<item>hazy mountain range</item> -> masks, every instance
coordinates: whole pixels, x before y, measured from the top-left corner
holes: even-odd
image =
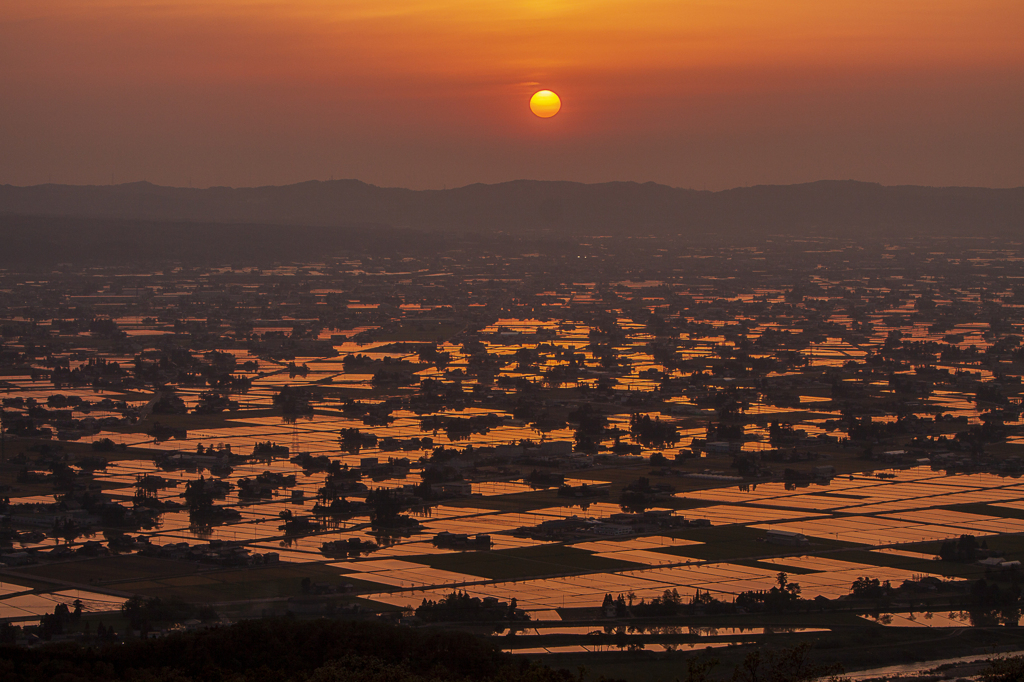
[[[205,189],[164,187],[142,182],[110,186],[41,185],[28,187],[0,186],[0,214],[172,222],[229,223],[323,227],[373,225],[432,232],[474,233],[499,231],[525,234],[539,231],[565,234],[629,234],[674,233],[744,237],[783,233],[833,235],[900,235],[919,234],[976,236],[1024,234],[1024,188],[1004,189],[892,186],[850,181],[828,181],[786,186],[756,186],[715,192],[680,189],[652,183],[623,182],[590,184],[568,182],[518,181],[491,185],[477,184],[450,190],[415,190],[376,187],[353,179],[251,188],[216,187]]]

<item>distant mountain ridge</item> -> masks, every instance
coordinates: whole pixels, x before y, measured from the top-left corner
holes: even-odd
[[[617,182],[596,184],[548,181],[516,181],[490,185],[476,184],[449,190],[418,190],[382,188],[355,180],[305,182],[286,186],[199,189],[164,187],[142,182],[110,186],[43,185],[24,187],[0,184],[0,214],[130,220],[335,227],[376,224],[432,232],[552,232],[577,235],[670,233],[699,235],[713,232],[724,236],[747,237],[774,234],[801,234],[862,236],[923,234],[967,236],[1024,236],[1024,188],[1000,189],[949,187],[890,186],[854,181],[823,181],[796,185],[747,187],[715,192],[680,189],[654,183]]]

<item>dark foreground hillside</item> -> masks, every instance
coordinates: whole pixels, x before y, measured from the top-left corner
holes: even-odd
[[[177,682],[208,681],[357,682],[598,682],[582,668],[572,673],[506,655],[482,638],[456,631],[421,631],[379,623],[323,620],[297,622],[286,618],[247,621],[213,630],[95,648],[69,644],[53,644],[34,649],[0,646],[0,679],[9,682],[106,682],[118,681]],[[789,649],[751,651],[731,677],[740,681],[801,682],[837,672],[839,667],[810,663],[808,644]],[[701,682],[714,677],[715,660],[697,655],[679,661],[676,679]]]
[[[279,619],[247,621],[220,629],[97,648],[55,644],[37,649],[6,647],[0,650],[0,678],[6,682],[145,680],[387,680],[395,682],[417,682],[431,680],[532,680],[538,682],[568,682],[568,674],[532,664],[511,660],[482,639],[458,632],[424,633],[372,622],[315,621],[303,622]]]
[[[590,673],[584,665],[571,672],[503,654],[488,641],[470,634],[452,631],[422,631],[380,623],[326,620],[300,621],[283,618],[247,621],[210,631],[171,635],[165,638],[94,647],[75,644],[51,644],[32,649],[0,644],[0,680],[7,682],[403,682],[629,682],[633,674],[612,681]],[[734,682],[805,682],[822,678],[841,682],[841,665],[814,662],[810,643],[781,649],[758,647],[747,651],[730,673],[709,651],[674,657],[664,679],[688,682],[727,680]],[[1024,657],[994,660],[981,674],[983,682],[1009,682],[1023,679]],[[635,662],[629,666],[639,678],[647,679]]]
[[[299,261],[312,262],[340,252],[382,253],[410,252],[429,253],[444,246],[445,238],[415,230],[376,225],[358,225],[335,227],[316,227],[255,224],[175,222],[140,220],[0,215],[0,266],[54,266],[61,263],[105,265],[183,263],[194,265],[234,263],[244,264]]]

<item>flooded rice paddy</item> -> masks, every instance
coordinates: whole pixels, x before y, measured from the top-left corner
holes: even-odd
[[[1022,360],[1018,261],[981,250],[966,260],[961,246],[923,252],[912,244],[898,247],[915,268],[845,243],[834,256],[817,256],[814,267],[773,264],[773,249],[686,254],[664,267],[640,258],[629,277],[593,276],[573,263],[541,283],[521,257],[389,265],[370,284],[363,269],[340,263],[272,270],[232,269],[73,273],[32,280],[0,272],[4,339],[0,378],[5,436],[1,473],[7,514],[0,618],[38,617],[62,599],[81,599],[89,610],[114,609],[129,594],[174,589],[184,597],[206,599],[219,571],[275,567],[282,577],[267,581],[257,598],[287,600],[310,575],[367,609],[409,611],[458,589],[477,597],[512,601],[540,622],[556,621],[573,609],[597,609],[608,594],[649,600],[671,590],[725,600],[774,586],[781,571],[799,582],[803,599],[843,597],[863,575],[897,584],[927,576],[956,581],[964,577],[935,560],[934,544],[969,534],[980,539],[1024,533],[1020,405]],[[883,625],[955,627],[954,616],[893,613],[874,619]],[[190,567],[189,579],[116,563],[134,554]],[[487,549],[469,550],[434,540],[442,533],[489,537]],[[231,546],[245,550],[233,559],[199,560],[188,551]],[[85,579],[75,573],[75,562],[110,561],[111,572]],[[340,540],[369,548],[332,557],[322,547]],[[806,543],[791,548],[767,541],[780,531],[802,535]],[[219,485],[201,505],[185,494],[213,481]],[[382,523],[381,490],[399,505]],[[607,266],[615,257],[592,246]],[[244,589],[223,600],[245,602]],[[77,532],[58,533],[71,520]]]

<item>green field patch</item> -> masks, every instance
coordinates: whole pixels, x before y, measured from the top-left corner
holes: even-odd
[[[853,549],[828,555],[838,560],[864,564],[870,567],[881,567],[901,569],[916,574],[928,573],[951,578],[960,578],[975,579],[984,575],[984,569],[974,564],[967,564],[901,556],[894,554]],[[903,548],[913,551],[920,551],[919,549],[907,546]],[[875,577],[866,573],[864,577]]]
[[[432,568],[498,580],[521,579],[544,576],[599,571],[612,571],[644,568],[639,564],[597,556],[587,551],[562,545],[542,545],[506,550],[479,552],[447,553],[407,559],[428,565]]]
[[[303,578],[308,577],[315,582],[343,582],[340,578],[344,570],[318,562],[312,563],[283,563],[272,566],[237,569],[226,569],[207,574],[207,576],[223,582],[251,582],[282,579],[294,579],[299,581]]]
[[[124,592],[131,593],[140,593],[164,589],[166,587],[163,583],[155,581],[132,581],[134,582],[119,583],[109,586],[113,589]]]
[[[727,525],[710,527],[688,529],[671,533],[670,536],[699,542],[704,544],[669,547],[652,547],[651,550],[680,557],[714,561],[733,561],[739,559],[755,559],[759,557],[767,557],[814,554],[830,550],[859,546],[846,542],[813,537],[809,545],[800,547],[765,543],[766,534],[764,530],[741,525]]]
[[[126,582],[163,577],[172,577],[195,574],[199,567],[192,563],[131,554],[81,560],[31,567],[31,573],[33,577],[79,584],[118,582]]]
[[[348,584],[357,590],[365,591],[386,589],[388,586],[344,576],[342,570],[319,563],[303,564],[283,564],[275,566],[241,569],[229,569],[205,573],[200,576],[189,576],[153,581],[142,581],[112,585],[115,589],[151,597],[176,597],[192,603],[213,603],[297,596],[303,595],[302,580],[308,577],[312,583],[325,583],[339,587]]]
[[[1024,509],[1017,509],[989,504],[983,503],[965,503],[967,504],[949,505],[938,508],[957,512],[982,515],[999,518],[1024,519]]]
[[[170,585],[162,582],[155,587],[143,586],[133,590],[128,590],[123,585],[119,589],[136,592],[144,596],[166,598],[175,597],[191,603],[214,603],[278,597],[296,596],[301,593],[301,586],[293,581],[268,581],[239,583],[213,581],[207,584],[193,585]]]
[[[21,590],[13,590],[13,593],[32,590],[41,591],[51,591],[55,589],[53,583],[45,581],[35,580],[27,576],[19,576],[13,579],[11,573],[5,572],[0,575],[0,583],[8,587],[16,586],[22,588]],[[7,597],[0,597],[2,599]]]
[[[980,539],[990,549],[1005,553],[1007,560],[1017,560],[1024,556],[1024,536],[1017,534],[1002,534],[993,536],[986,536]]]
[[[294,585],[297,591],[301,591],[302,578],[308,578],[315,583],[325,583],[338,586],[350,583],[356,590],[378,590],[387,588],[386,585],[361,579],[352,578],[345,575],[349,571],[322,563],[317,562],[300,564],[294,563],[281,564],[277,566],[249,569],[236,569],[217,572],[210,576],[224,583],[233,583],[244,584],[261,582]]]
[[[763,556],[771,553],[769,548],[774,547],[761,541],[765,536],[764,531],[739,525],[730,525],[708,528],[689,529],[669,534],[672,536],[703,543],[698,545],[663,547],[652,547],[651,550],[679,557],[703,560],[730,560]]]
[[[220,582],[203,576],[194,575],[196,576],[186,576],[175,578],[169,578],[161,581],[163,584],[176,587],[185,587],[201,585],[216,584]]]
[[[765,531],[740,525],[728,525],[726,526],[717,526],[689,528],[669,533],[670,536],[706,544],[713,543],[720,543],[743,542],[754,543],[766,536]]]
[[[839,560],[865,564],[871,566],[895,568],[914,573],[930,573],[949,577],[974,578],[981,577],[984,573],[985,569],[977,564],[950,562],[933,559],[907,557],[889,553],[855,549],[836,553],[828,555]],[[913,547],[906,545],[899,548],[920,552],[920,547]]]
[[[754,568],[762,569],[772,571],[776,573],[780,572],[784,572],[790,575],[796,575],[811,574],[821,572],[809,568],[786,565],[782,563],[775,564],[747,559],[739,559],[728,563]]]
[[[976,536],[980,545],[994,551],[1003,553],[1007,560],[1019,560],[1024,557],[1024,535],[1010,533],[1006,534],[986,535]],[[930,541],[926,542],[914,543],[899,546],[902,548],[926,554],[937,555],[941,552],[942,541]]]

